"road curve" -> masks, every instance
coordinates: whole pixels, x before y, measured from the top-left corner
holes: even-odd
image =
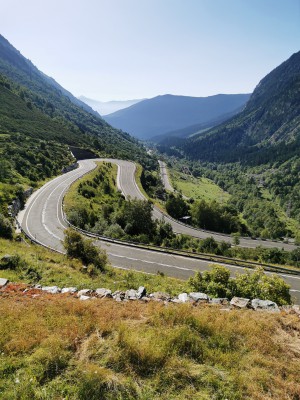
[[[213,237],[216,241],[226,241],[232,243],[232,239],[230,235],[212,232],[194,228],[179,222],[161,211],[155,207],[153,213],[154,218],[160,219],[162,218],[171,224],[174,232],[180,234],[184,234],[202,239],[209,237]],[[121,161],[117,160],[117,162],[121,168],[121,173],[120,182],[122,191],[127,198],[129,196],[141,199],[145,198],[137,186],[135,179],[135,165],[133,162],[123,161],[123,164],[119,164]],[[271,248],[277,247],[278,248],[283,248],[290,251],[296,248],[296,245],[280,242],[247,238],[240,238],[240,246],[245,247],[254,248],[261,245],[261,246]]]
[[[24,210],[18,215],[18,220],[26,234],[39,243],[56,251],[64,253],[65,251],[62,243],[64,236],[64,230],[67,226],[63,218],[62,205],[63,196],[73,182],[95,168],[95,160],[84,160],[79,162],[79,168],[69,172],[50,181],[37,191],[29,198]],[[159,271],[167,275],[182,279],[186,279],[191,276],[197,271],[202,271],[209,268],[211,262],[189,258],[172,254],[167,254],[139,248],[129,247],[125,245],[117,243],[110,243],[99,240],[95,240],[95,244],[102,247],[107,251],[110,262],[112,266],[121,268],[132,269],[149,273],[156,273]],[[120,160],[102,159],[98,160],[115,162],[118,166],[118,186],[125,196],[131,195],[133,197],[143,198],[142,194],[137,186],[133,177],[135,167],[134,163]],[[282,275],[286,281],[291,285],[292,291],[295,301],[300,302],[300,277],[286,275]],[[246,269],[239,267],[226,265],[231,271],[233,275],[237,272],[242,272]]]

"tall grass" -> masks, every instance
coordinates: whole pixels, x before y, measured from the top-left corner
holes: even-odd
[[[257,313],[250,311],[237,311],[225,312],[215,307],[194,307],[190,305],[164,305],[157,303],[145,304],[137,302],[117,303],[112,300],[93,300],[85,303],[62,295],[55,296],[45,295],[32,299],[17,295],[1,299],[0,342],[0,399],[139,399],[175,399],[182,400],[190,397],[197,399],[237,400],[248,399],[297,399],[300,393],[300,347],[299,343],[300,323],[299,318],[293,315]]]

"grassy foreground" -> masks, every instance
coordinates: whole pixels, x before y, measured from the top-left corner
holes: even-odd
[[[165,305],[158,303],[144,304],[139,302],[117,303],[112,300],[92,300],[84,302],[65,295],[41,295],[33,299],[16,293],[1,299],[0,342],[0,397],[4,399],[89,399],[125,399],[182,400],[187,398],[224,400],[253,399],[261,400],[274,399],[298,399],[300,392],[300,347],[299,340],[300,324],[299,317],[294,315],[257,313],[249,311],[238,311],[224,312],[218,308],[194,307],[190,305]]]
[[[52,252],[40,246],[6,240],[0,238],[0,260],[4,255],[9,254],[17,257],[19,261],[14,269],[0,269],[0,277],[8,279],[13,282],[31,283],[34,284],[38,283],[44,286],[56,285],[60,287],[66,287],[75,286],[79,289],[87,288],[94,289],[103,287],[107,287],[113,291],[118,290],[126,290],[132,288],[137,288],[142,285],[146,287],[148,292],[161,291],[165,291],[173,295],[189,290],[188,283],[177,279],[159,275],[153,275],[107,267],[107,271],[105,274],[97,273],[93,270],[91,275],[78,259],[69,259],[64,255]]]

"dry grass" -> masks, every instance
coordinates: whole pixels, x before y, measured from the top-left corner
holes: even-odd
[[[42,295],[33,299],[16,293],[7,297],[1,297],[0,344],[0,398],[8,399],[169,399],[239,399],[300,399],[300,321],[298,316],[286,314],[271,314],[248,311],[237,311],[225,312],[216,307],[194,307],[190,305],[165,305],[158,303],[145,304],[138,302],[118,303],[111,300],[92,300],[83,302],[66,295]]]

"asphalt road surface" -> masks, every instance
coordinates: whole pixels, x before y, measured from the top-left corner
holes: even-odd
[[[62,205],[63,197],[71,184],[79,178],[93,169],[97,160],[84,160],[79,162],[79,168],[58,177],[50,181],[37,191],[29,198],[24,210],[18,216],[18,220],[25,232],[33,239],[39,243],[59,252],[65,252],[62,242],[64,237],[64,230],[67,226],[63,218]],[[111,243],[95,239],[95,244],[106,249],[111,264],[116,267],[136,270],[154,274],[159,271],[169,276],[185,279],[193,275],[195,271],[208,269],[211,262],[170,254],[166,254],[148,250],[127,246],[123,244]],[[118,164],[118,186],[125,196],[144,198],[134,180],[135,164],[129,161],[104,159]],[[300,277],[286,275],[282,275],[287,283],[291,285],[292,293],[296,302],[300,303]],[[226,265],[231,271],[233,275],[237,272],[244,272],[244,268]],[[171,220],[173,226],[180,228],[202,233],[189,227],[185,227]],[[154,214],[157,218],[162,216],[160,211],[155,210]],[[253,241],[256,246],[258,241]],[[221,236],[215,233],[215,237]],[[212,235],[208,233],[206,237]]]
[[[170,182],[168,175],[166,166],[165,162],[159,160],[160,173],[164,187],[167,191],[172,192],[174,192],[174,189]]]

